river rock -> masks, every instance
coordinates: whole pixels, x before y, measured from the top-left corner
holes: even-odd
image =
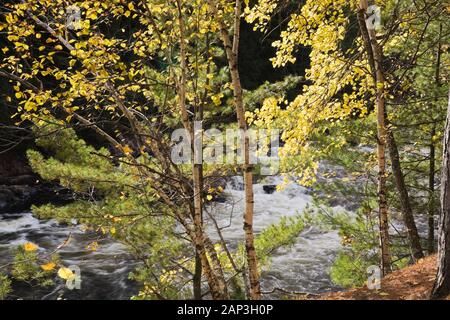
[[[0,185],[0,214],[5,213],[11,213],[29,210],[32,205],[40,205],[48,203],[66,203],[72,200],[72,194],[67,190],[52,184],[39,184],[37,185]]]
[[[266,194],[272,194],[276,191],[276,187],[278,186],[274,185],[263,185],[263,189]]]

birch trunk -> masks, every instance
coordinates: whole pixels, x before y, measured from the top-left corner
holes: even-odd
[[[222,41],[225,48],[231,76],[234,95],[234,100],[237,117],[238,126],[244,134],[244,160],[243,171],[245,194],[244,229],[245,235],[245,245],[250,286],[250,298],[254,300],[260,299],[261,295],[259,278],[258,263],[254,242],[253,224],[254,208],[253,179],[253,166],[250,162],[250,144],[247,125],[245,118],[245,109],[243,101],[243,94],[238,67],[238,55],[240,35],[240,24],[242,5],[241,0],[236,0],[235,4],[234,19],[234,33],[232,41],[226,26],[223,21],[219,21]],[[209,5],[214,14],[219,17],[218,11],[215,3],[211,0],[209,0]]]
[[[443,157],[441,181],[441,197],[440,202],[441,214],[439,226],[438,257],[438,267],[436,279],[432,292],[431,298],[435,299],[442,298],[450,294],[450,89],[449,92],[449,99],[446,124],[443,145]]]
[[[428,211],[428,227],[427,244],[427,248],[428,254],[434,253],[435,249],[435,236],[434,234],[435,226],[434,216],[436,211],[435,190],[435,158],[436,156],[434,138],[436,129],[434,125],[431,131],[430,143],[429,176],[429,188]]]
[[[429,189],[429,194],[428,217],[428,236],[427,243],[429,255],[435,251],[434,243],[435,241],[434,228],[434,222],[435,224],[434,216],[436,212],[435,189],[435,144],[434,137],[436,132],[436,126],[434,125],[431,132],[430,143],[430,154]],[[437,87],[441,86],[440,76],[441,54],[442,45],[441,41],[442,31],[442,24],[440,24],[439,33],[439,38],[437,52],[436,57],[435,80]],[[435,101],[437,107],[438,98],[436,97]]]
[[[376,39],[376,35],[375,30],[367,27],[365,17],[368,7],[368,0],[360,0],[358,11],[358,20],[363,38],[366,46],[366,50],[369,57],[369,62],[371,66],[374,80],[376,87],[376,99],[375,103],[377,112],[377,150],[378,172],[378,187],[377,187],[379,211],[379,231],[381,258],[381,264],[382,274],[385,275],[391,272],[391,262],[389,244],[389,235],[388,210],[386,188],[386,143],[387,139],[385,103],[384,93],[385,83],[384,73],[382,67],[382,51]]]
[[[220,279],[211,267],[207,254],[205,236],[203,224],[203,200],[202,196],[203,184],[203,167],[201,162],[197,161],[195,143],[196,139],[201,132],[196,131],[190,120],[186,103],[187,63],[185,36],[185,28],[183,18],[181,2],[177,0],[178,14],[179,31],[181,79],[176,81],[177,88],[179,99],[182,122],[185,129],[189,132],[193,149],[192,158],[192,167],[193,193],[194,207],[193,218],[195,234],[194,237],[196,255],[200,256],[195,260],[201,263],[203,273],[207,279],[212,298],[216,300],[221,299],[226,299],[227,295],[222,285],[225,281]],[[198,295],[198,283],[197,283],[194,289]]]

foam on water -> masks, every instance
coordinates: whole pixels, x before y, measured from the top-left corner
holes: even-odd
[[[262,275],[262,283],[263,291],[271,291],[275,288],[280,288],[288,291],[317,293],[336,289],[329,278],[329,270],[341,246],[337,232],[323,232],[313,228],[309,228],[301,233],[293,247],[286,249],[280,249],[275,252],[269,268]],[[263,187],[267,185],[272,186],[283,184],[283,177],[275,176],[266,178],[262,181],[254,185],[254,230],[256,234],[270,225],[277,222],[284,216],[293,216],[302,212],[308,204],[312,204],[312,199],[306,188],[294,182],[289,183],[285,187],[270,194],[266,193]],[[215,213],[224,237],[231,247],[236,247],[238,243],[243,241],[244,234],[243,230],[242,217],[245,207],[242,177],[233,177],[224,190],[228,200],[224,203],[214,204],[209,210]],[[212,237],[218,239],[210,226]],[[339,207],[335,210],[344,210]]]
[[[27,230],[40,229],[41,225],[38,220],[34,218],[29,212],[24,214],[15,214],[0,216],[0,232],[5,233],[11,233],[16,232],[20,230],[23,231]]]
[[[0,265],[10,262],[12,258],[12,249],[25,242],[32,241],[44,250],[51,250],[60,244],[71,234],[73,240],[59,252],[65,265],[76,265],[80,267],[83,279],[81,292],[74,291],[64,295],[65,298],[88,299],[127,299],[137,292],[137,285],[127,280],[129,274],[138,264],[128,253],[125,246],[110,239],[102,240],[97,251],[91,252],[85,247],[99,236],[95,234],[85,233],[78,225],[60,225],[54,220],[38,220],[29,213],[18,214],[0,215]],[[262,291],[270,291],[274,288],[281,288],[289,291],[318,293],[335,289],[329,278],[329,269],[340,247],[339,237],[336,232],[322,232],[314,228],[309,228],[301,233],[293,247],[279,249],[274,254],[269,268],[262,273]],[[283,189],[269,194],[264,191],[264,185],[276,186],[283,182],[282,177],[269,177],[254,185],[255,214],[254,219],[254,231],[258,233],[284,216],[292,216],[301,212],[312,200],[305,188],[295,183],[290,183]],[[208,208],[216,217],[220,226],[224,227],[223,234],[230,247],[235,248],[243,239],[242,215],[245,207],[242,177],[235,177],[230,180],[225,189],[227,200],[223,203],[215,203]],[[55,299],[59,292],[45,293],[45,299]],[[209,231],[213,239],[219,239],[210,226]],[[277,297],[275,294],[267,297]]]
[[[135,267],[137,263],[127,251],[125,246],[108,238],[101,240],[97,251],[93,252],[86,248],[90,243],[98,238],[97,234],[84,232],[80,225],[63,225],[54,220],[38,220],[30,213],[23,213],[19,214],[6,214],[0,215],[0,265],[5,265],[12,261],[14,250],[17,246],[26,242],[32,242],[37,244],[42,252],[48,252],[53,250],[70,236],[71,240],[68,245],[58,251],[64,266],[76,265],[80,268],[82,281],[81,290],[70,291],[64,288],[63,282],[50,290],[31,290],[27,287],[18,287],[15,292],[22,298],[44,299],[54,299],[61,295],[68,299],[128,299],[138,291],[137,284],[128,280],[128,275]]]

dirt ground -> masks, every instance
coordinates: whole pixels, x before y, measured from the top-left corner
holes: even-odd
[[[435,280],[436,270],[436,256],[432,255],[421,260],[416,264],[394,272],[385,277],[382,281],[380,290],[370,290],[366,287],[350,289],[348,291],[328,293],[315,298],[322,300],[425,300],[429,299],[430,293]],[[445,299],[450,301],[450,296]]]

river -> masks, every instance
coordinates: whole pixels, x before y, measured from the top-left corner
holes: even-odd
[[[81,290],[67,290],[61,283],[51,290],[34,289],[22,285],[15,288],[15,298],[36,299],[128,299],[139,291],[139,285],[128,279],[128,275],[136,266],[138,262],[128,253],[125,246],[110,239],[101,240],[96,251],[88,250],[87,246],[99,237],[94,232],[85,232],[80,225],[63,225],[53,220],[38,220],[28,212],[23,213],[0,215],[0,266],[11,262],[14,248],[18,245],[29,241],[38,244],[42,250],[52,250],[71,235],[72,239],[69,244],[59,251],[63,265],[76,265],[80,267],[82,279]],[[302,232],[293,247],[278,249],[273,256],[269,269],[263,272],[261,280],[263,291],[271,291],[275,288],[281,288],[288,291],[318,293],[339,289],[330,281],[329,270],[341,246],[337,232],[324,232],[314,228],[308,228]],[[282,182],[282,177],[269,177],[254,185],[255,203],[254,229],[256,233],[271,224],[276,222],[283,216],[292,216],[302,211],[312,200],[307,189],[295,183],[291,183],[281,191],[273,190],[264,190],[264,185],[276,185]],[[242,216],[244,192],[240,178],[232,178],[225,189],[226,202],[214,204],[214,211],[221,226],[230,225],[222,232],[232,248],[236,247],[237,243],[243,239]],[[268,298],[278,298],[277,294],[265,296]]]

